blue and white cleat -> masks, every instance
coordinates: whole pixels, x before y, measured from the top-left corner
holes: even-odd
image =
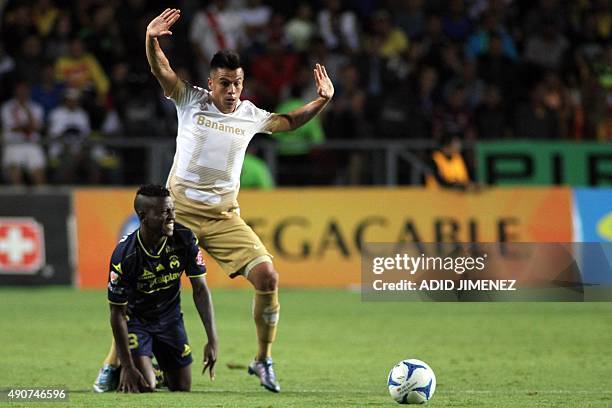
[[[118,386],[120,375],[120,367],[108,364],[105,364],[100,370],[96,379],[93,385],[93,391],[97,393],[102,393],[116,390]]]
[[[249,375],[256,375],[260,380],[261,386],[272,392],[276,393],[280,393],[280,386],[277,381],[273,367],[273,361],[271,357],[269,357],[262,361],[255,360],[249,365],[248,370]]]

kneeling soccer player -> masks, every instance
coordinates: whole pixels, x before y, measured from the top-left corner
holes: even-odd
[[[150,185],[139,188],[133,205],[140,221],[140,228],[122,239],[115,249],[111,258],[108,291],[108,299],[110,303],[110,320],[121,368],[118,390],[126,392],[146,392],[155,390],[156,376],[152,361],[153,355],[157,359],[170,391],[189,391],[191,386],[191,368],[192,358],[180,308],[180,277],[184,271],[189,278],[193,287],[193,298],[206,332],[208,341],[204,348],[204,370],[209,369],[213,379],[217,350],[217,340],[212,302],[205,278],[206,270],[195,236],[189,229],[175,222],[174,204],[167,189],[161,186]]]

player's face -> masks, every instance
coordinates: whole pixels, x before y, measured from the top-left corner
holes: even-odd
[[[172,236],[173,234],[175,217],[174,204],[170,197],[161,197],[152,199],[151,204],[146,213],[146,217],[142,222],[145,227],[154,234],[158,234],[161,236]]]
[[[234,70],[223,68],[219,68],[211,71],[211,76],[208,81],[208,85],[212,93],[212,100],[216,107],[223,113],[232,113],[235,109],[243,89],[244,75],[242,68]]]

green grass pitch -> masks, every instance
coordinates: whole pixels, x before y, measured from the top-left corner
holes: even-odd
[[[65,288],[33,289],[1,288],[0,293],[0,388],[61,386],[69,389],[69,403],[51,406],[202,407],[259,407],[396,406],[387,393],[386,378],[391,367],[402,358],[419,358],[429,363],[437,374],[438,388],[429,406],[437,407],[612,407],[612,303],[472,303],[362,302],[359,293],[329,290],[282,290],[279,333],[274,351],[277,372],[283,393],[276,395],[263,390],[256,379],[247,375],[245,369],[229,369],[228,364],[246,365],[255,353],[255,336],[251,316],[251,292],[246,290],[213,290],[220,341],[217,379],[213,382],[200,374],[204,331],[198,319],[188,289],[183,293],[183,308],[190,341],[194,351],[193,392],[187,393],[158,392],[144,395],[92,394],[91,386],[108,348],[111,334],[108,322],[108,308],[103,291],[79,291]],[[30,402],[20,406],[41,406]]]

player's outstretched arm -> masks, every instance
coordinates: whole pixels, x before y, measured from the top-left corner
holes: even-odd
[[[126,318],[126,306],[110,304],[110,321],[117,349],[118,356],[122,366],[119,385],[117,390],[121,392],[139,393],[139,392],[152,389],[136,366],[131,356],[129,349],[128,332]]]
[[[152,72],[159,82],[166,96],[170,95],[174,89],[178,81],[178,77],[172,69],[168,60],[161,48],[159,44],[158,38],[167,35],[172,35],[170,29],[175,22],[180,18],[180,10],[176,9],[167,9],[151,21],[147,27],[145,44],[146,48],[146,56]]]
[[[326,106],[333,96],[334,92],[334,87],[332,82],[328,75],[324,66],[317,63],[313,71],[318,94],[318,98],[297,109],[285,114],[273,114],[266,129],[271,132],[280,132],[293,130],[301,126],[316,116]]]
[[[210,378],[214,380],[215,376],[215,366],[217,358],[217,348],[218,344],[214,317],[214,313],[212,299],[204,276],[191,278],[191,282],[193,289],[193,299],[205,329],[207,335],[208,341],[204,348],[203,366],[202,375],[209,368]]]

